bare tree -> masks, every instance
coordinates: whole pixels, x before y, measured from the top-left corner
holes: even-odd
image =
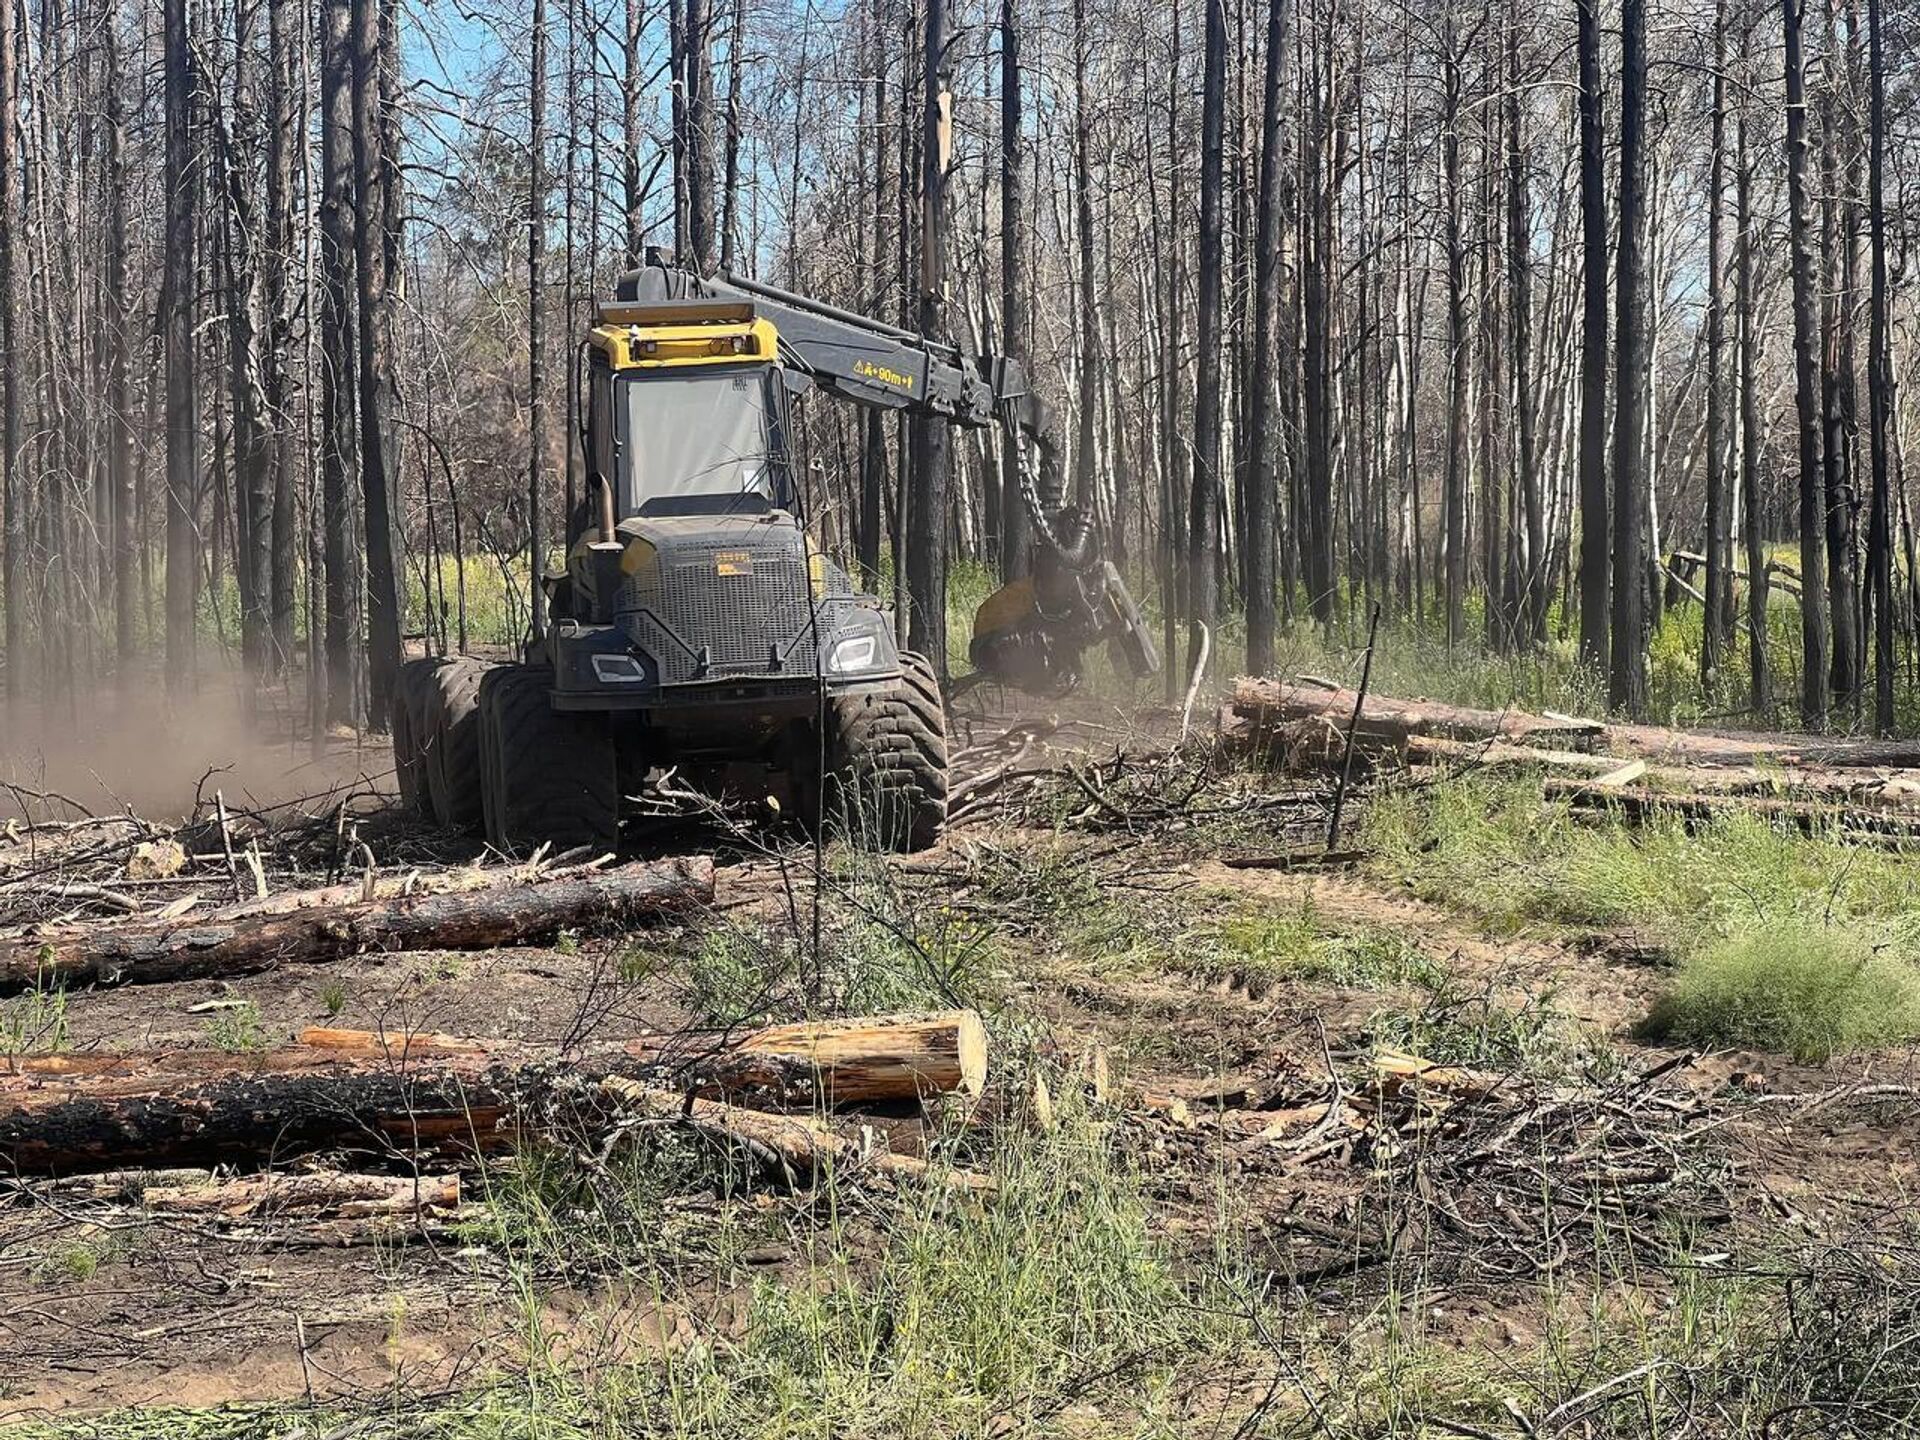
[[[1583,311],[1579,453],[1580,564],[1580,642],[1582,657],[1599,673],[1611,674],[1612,633],[1611,515],[1606,470],[1608,314],[1607,293],[1608,220],[1605,195],[1605,162],[1601,107],[1599,0],[1576,0],[1578,16],[1579,109]]]
[[[1823,725],[1827,716],[1828,634],[1822,603],[1825,599],[1823,502],[1822,417],[1816,382],[1818,336],[1813,252],[1811,247],[1807,169],[1807,110],[1803,54],[1804,0],[1782,0],[1786,106],[1786,164],[1789,199],[1789,239],[1791,264],[1795,389],[1798,431],[1802,646],[1802,718],[1811,728]]]
[[[1255,261],[1255,302],[1252,362],[1247,406],[1251,468],[1247,510],[1247,668],[1252,674],[1266,674],[1273,665],[1276,533],[1279,447],[1272,422],[1275,378],[1274,354],[1281,287],[1280,230],[1284,222],[1280,176],[1286,140],[1284,108],[1291,0],[1268,0]]]
[[[194,315],[197,190],[192,138],[193,66],[186,0],[167,0],[165,11],[165,49],[167,238],[163,274],[163,300],[166,365],[166,673],[170,693],[184,694],[196,683],[196,633],[200,570],[198,516],[198,437],[196,408]]]
[[[1875,730],[1890,735],[1895,722],[1895,680],[1892,531],[1890,461],[1894,382],[1891,362],[1885,200],[1886,107],[1881,0],[1866,0],[1869,37],[1869,221],[1871,237],[1869,372],[1871,495],[1867,559],[1874,623]]]
[[[1224,0],[1207,0],[1202,119],[1197,330],[1198,365],[1188,546],[1190,651],[1197,661],[1204,633],[1215,621],[1218,598],[1218,529],[1220,518],[1221,406],[1220,354],[1223,247],[1222,201],[1227,29]]]
[[[385,53],[382,0],[353,0],[353,130],[360,448],[367,584],[369,715],[377,729],[388,725],[395,681],[401,661],[402,597],[399,580],[399,549],[395,508],[400,455],[395,415],[394,319],[388,268],[397,257],[398,171],[386,154],[389,120],[383,100],[383,76],[391,64]],[[534,549],[536,590],[539,551]]]

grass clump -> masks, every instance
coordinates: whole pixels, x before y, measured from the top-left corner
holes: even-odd
[[[957,1205],[934,1185],[890,1221],[877,1260],[857,1266],[842,1248],[843,1234],[825,1233],[811,1247],[808,1283],[757,1284],[739,1341],[672,1357],[663,1366],[628,1371],[616,1387],[617,1407],[633,1418],[634,1433],[698,1436],[832,1437],[858,1435],[1021,1433],[1072,1403],[1098,1399],[1096,1377],[1156,1369],[1162,1353],[1191,1355],[1232,1338],[1230,1330],[1192,1305],[1149,1231],[1138,1177],[1106,1124],[1065,1106],[1054,1134],[1022,1136],[992,1158],[996,1193],[979,1207]]]
[[[267,1039],[259,1009],[255,1002],[248,1000],[232,1008],[219,1011],[206,1021],[203,1028],[208,1044],[217,1049],[235,1053],[249,1053],[266,1049]]]
[[[910,897],[867,887],[862,881],[829,904],[822,918],[817,952],[809,915],[779,926],[752,921],[725,922],[704,930],[671,953],[639,942],[617,956],[614,973],[623,984],[663,982],[698,1025],[715,1028],[842,1015],[873,1014],[991,1004],[1000,959],[991,927],[947,904],[915,905]]]
[[[58,1051],[69,1047],[71,1039],[67,1013],[67,997],[63,986],[46,984],[43,979],[35,987],[11,999],[0,1002],[0,1054],[23,1054],[38,1051]]]
[[[1222,923],[1212,937],[1211,958],[1234,975],[1277,983],[1288,981],[1317,981],[1345,988],[1375,990],[1412,986],[1432,987],[1445,981],[1445,969],[1405,937],[1387,930],[1364,926],[1345,932],[1329,931],[1317,918],[1310,904],[1293,913],[1253,913],[1233,917]]]
[[[1706,946],[1684,961],[1670,990],[1656,1005],[1644,1028],[1651,1036],[1695,1044],[1748,1046],[1792,1054],[1798,1060],[1811,1062],[1920,1037],[1920,968],[1855,929],[1789,920],[1732,935]]]
[[[622,1359],[580,1369],[549,1349],[539,1326],[529,1324],[521,1373],[456,1394],[353,1410],[262,1407],[205,1415],[209,1437],[334,1434],[366,1440],[424,1437],[563,1440],[840,1440],[844,1437],[1175,1434],[1180,1403],[1173,1378],[1244,1356],[1255,1338],[1241,1306],[1223,1303],[1211,1278],[1182,1278],[1174,1252],[1152,1234],[1148,1201],[1122,1127],[1055,1075],[1058,1103],[1050,1132],[1011,1123],[970,1139],[966,1164],[992,1174],[992,1191],[961,1196],[936,1180],[904,1186],[897,1203],[876,1208],[829,1176],[811,1203],[788,1209],[796,1265],[776,1279],[725,1257],[689,1266],[686,1236],[660,1233],[667,1192],[686,1183],[645,1160],[632,1174],[609,1178],[569,1147],[536,1156],[489,1199],[511,1215],[508,1254],[524,1272],[582,1252],[582,1232],[605,1233],[592,1247],[605,1261],[628,1260],[610,1279],[686,1318],[685,1343],[633,1345]],[[196,1434],[176,1411],[112,1416],[116,1436]]]
[[[1368,1028],[1374,1042],[1418,1056],[1433,1063],[1544,1077],[1564,1077],[1615,1063],[1612,1051],[1564,1010],[1551,993],[1530,997],[1520,1005],[1508,1004],[1487,990],[1468,990],[1445,976],[1427,987],[1424,1003],[1416,1008],[1384,1009],[1370,1017]]]

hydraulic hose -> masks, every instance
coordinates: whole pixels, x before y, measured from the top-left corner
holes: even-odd
[[[1040,484],[1026,439],[1026,431],[1016,418],[1011,402],[1003,402],[1000,408],[1002,423],[1010,444],[1014,447],[1021,499],[1035,533],[1067,569],[1078,572],[1090,568],[1097,560],[1097,538],[1089,511],[1085,505],[1049,507],[1040,493]]]

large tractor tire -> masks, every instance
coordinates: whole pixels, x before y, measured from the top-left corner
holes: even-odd
[[[924,850],[937,842],[946,820],[949,784],[945,709],[931,663],[916,653],[902,652],[904,675],[885,690],[834,699],[830,708],[824,819],[839,826],[850,841],[867,848],[904,852]]]
[[[605,716],[556,713],[549,701],[549,672],[542,667],[509,664],[488,671],[479,691],[479,743],[485,831],[489,843],[507,855],[527,854],[545,843],[560,851],[580,845],[614,846],[618,832],[619,788],[615,749]]]
[[[398,785],[403,810],[433,819],[430,787],[427,775],[425,739],[429,699],[436,671],[445,663],[437,657],[405,662],[398,671],[391,703],[390,725]]]
[[[443,828],[469,832],[479,830],[483,820],[478,739],[478,699],[482,680],[492,667],[477,659],[463,656],[445,659],[434,670],[421,703],[422,720],[416,735],[423,749],[429,801],[434,818]]]

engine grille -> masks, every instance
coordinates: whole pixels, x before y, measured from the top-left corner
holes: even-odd
[[[676,684],[749,676],[810,675],[812,667],[810,594],[802,557],[787,547],[739,547],[722,553],[663,554],[651,575],[628,580],[621,608],[636,642],[659,661],[663,683]],[[834,622],[823,612],[823,628]]]

